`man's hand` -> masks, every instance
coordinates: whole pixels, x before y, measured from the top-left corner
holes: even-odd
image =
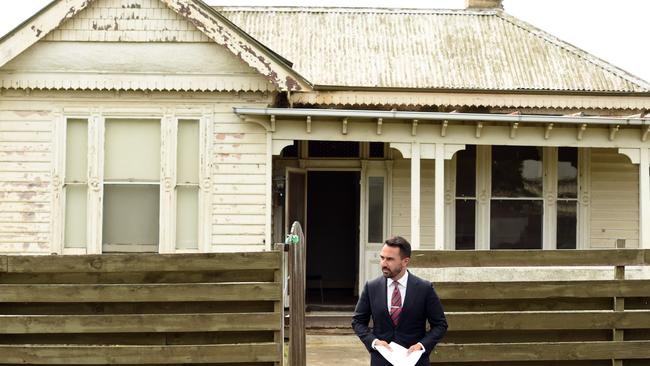
[[[408,349],[407,354],[408,355],[412,353],[412,352],[419,351],[423,349],[421,345],[419,343],[414,345],[413,345]]]
[[[389,344],[385,341],[381,340],[377,340],[375,344],[375,348],[376,347],[382,346],[386,348],[390,351],[392,352],[392,349]]]

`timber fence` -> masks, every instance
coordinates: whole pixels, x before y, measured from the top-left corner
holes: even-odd
[[[437,346],[430,360],[433,365],[500,365],[504,366],[525,365],[622,365],[633,366],[650,365],[650,279],[625,279],[625,266],[648,266],[650,262],[650,250],[616,249],[610,250],[544,251],[413,251],[410,268],[477,267],[517,267],[580,266],[595,267],[612,266],[612,279],[581,281],[536,281],[434,282],[434,287],[442,300],[449,324],[449,330],[442,343]]]
[[[72,364],[76,365],[157,364],[281,365],[283,336],[282,321],[282,252],[273,251],[260,253],[162,254],[133,254],[65,256],[0,256],[0,364],[24,364],[39,365]]]

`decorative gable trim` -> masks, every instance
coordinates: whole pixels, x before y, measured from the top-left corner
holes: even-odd
[[[20,54],[35,43],[45,37],[48,33],[86,8],[94,0],[58,0],[52,2],[43,9],[13,30],[0,40],[0,66],[2,66]]]
[[[212,40],[218,44],[226,47],[229,51],[266,78],[269,82],[282,91],[307,91],[312,89],[311,85],[291,68],[284,59],[240,29],[216,11],[199,0],[159,0],[164,4],[190,22]],[[4,65],[43,38],[50,32],[89,6],[94,0],[56,0],[0,40],[0,66]]]
[[[162,2],[188,20],[195,26],[218,44],[223,45],[252,68],[258,71],[281,90],[302,91],[312,90],[310,84],[303,78],[284,64],[280,57],[271,51],[209,6],[199,0],[161,0]]]

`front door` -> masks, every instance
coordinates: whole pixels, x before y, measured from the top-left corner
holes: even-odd
[[[359,226],[360,176],[359,171],[308,171],[307,204],[307,265],[307,303],[311,305],[353,306],[356,302],[356,291],[358,279]]]

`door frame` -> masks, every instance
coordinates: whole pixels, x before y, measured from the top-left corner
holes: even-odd
[[[308,178],[308,173],[313,171],[346,172],[359,172],[359,221],[357,246],[358,268],[356,275],[354,289],[357,296],[358,287],[362,287],[365,281],[362,281],[365,276],[365,268],[364,264],[365,258],[365,231],[367,227],[364,210],[367,206],[366,202],[366,192],[364,172],[364,160],[342,159],[325,159],[319,158],[317,159],[301,160],[301,165],[305,168],[286,167],[285,176],[288,182],[288,174],[289,170],[296,172],[306,172]],[[305,188],[305,220],[307,223],[307,200],[308,182]],[[285,205],[285,217],[289,216],[287,215],[288,205]],[[307,224],[305,223],[304,231],[307,236]],[[354,166],[349,166],[349,162],[354,162]],[[340,164],[343,160],[344,164]]]
[[[367,241],[368,225],[367,219],[368,201],[368,176],[384,176],[384,219],[383,238],[387,237],[388,233],[392,232],[392,176],[393,160],[389,158],[373,160],[363,159],[336,159],[319,158],[315,159],[298,159],[300,168],[285,166],[285,178],[288,182],[288,171],[300,172],[319,171],[354,171],[359,172],[360,185],[359,190],[359,233],[357,253],[358,257],[358,267],[355,291],[355,295],[360,294],[366,281],[371,280],[367,278],[366,270],[367,254],[370,250],[378,255],[379,250],[375,247],[370,248]],[[285,218],[289,207],[285,205]],[[305,196],[305,213],[306,211],[307,200]],[[304,193],[307,194],[308,182]]]
[[[302,202],[303,202],[304,222],[300,224],[303,226],[303,232],[306,237],[307,229],[307,223],[308,219],[307,214],[307,201],[308,179],[308,173],[307,169],[292,167],[285,167],[285,180],[286,184],[285,189],[285,193],[286,201],[284,209],[284,229],[285,235],[290,233],[292,223],[289,222],[289,203],[290,183],[289,174],[294,173],[305,174],[305,179],[304,196]]]
[[[358,294],[360,294],[366,281],[371,280],[366,272],[367,266],[370,262],[368,255],[371,254],[378,259],[378,253],[383,243],[369,243],[368,238],[369,223],[367,219],[369,207],[369,202],[368,177],[384,177],[383,203],[383,223],[382,238],[386,238],[391,229],[392,221],[391,203],[392,195],[392,160],[362,160],[361,188],[360,192],[361,196],[360,220],[359,271],[359,279],[357,289]]]

